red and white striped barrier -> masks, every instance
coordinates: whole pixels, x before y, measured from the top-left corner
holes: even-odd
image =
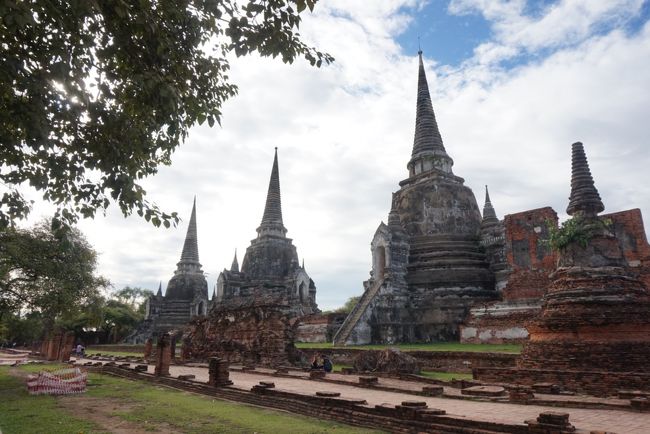
[[[28,392],[32,395],[58,395],[83,393],[86,389],[87,377],[87,373],[76,367],[74,368],[65,368],[50,372],[46,371],[42,371],[37,375],[29,375],[27,381],[27,386]]]

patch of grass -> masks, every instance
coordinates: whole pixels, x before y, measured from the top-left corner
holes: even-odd
[[[333,372],[341,372],[343,368],[350,368],[353,366],[349,365],[333,364]]]
[[[272,433],[276,432],[287,433],[326,433],[345,434],[378,432],[343,425],[337,423],[267,410],[240,404],[231,403],[167,388],[106,376],[91,374],[89,378],[91,386],[87,392],[89,396],[120,399],[134,405],[129,410],[115,412],[116,416],[143,426],[147,424],[168,424],[182,432],[191,433]]]
[[[300,342],[295,344],[297,348],[308,349],[322,349],[343,348],[356,349],[379,350],[390,348],[397,348],[403,351],[443,351],[466,352],[488,352],[509,353],[520,354],[522,347],[520,344],[477,344],[450,342],[427,343],[421,344],[407,344],[385,345],[379,345],[335,346],[331,343],[306,343]]]
[[[99,350],[93,350],[91,349],[86,351],[86,355],[92,355],[99,354],[111,356],[115,356],[136,357],[143,357],[143,352],[131,352],[121,351]]]
[[[296,342],[295,345],[297,348],[304,349],[325,349],[334,348],[334,347],[333,343],[329,342],[318,343],[306,342]],[[340,348],[344,348],[346,347],[342,347]]]
[[[458,373],[450,372],[428,371],[423,371],[419,374],[422,376],[438,380],[446,381],[450,381],[454,379],[461,379],[472,380],[472,373]]]
[[[69,368],[70,366],[65,364],[57,363],[27,363],[29,364],[20,365],[20,370],[25,372],[32,373],[36,373],[42,371],[51,371],[64,368]]]
[[[57,406],[57,398],[50,396],[32,396],[27,393],[25,380],[9,374],[11,367],[2,366],[0,370],[0,390],[1,394],[0,431],[4,434],[19,434],[42,433],[54,434],[85,433],[97,433],[102,432],[95,425],[67,413]],[[26,365],[19,369],[31,372],[44,369],[44,365]],[[55,368],[55,365],[49,365],[45,368]]]

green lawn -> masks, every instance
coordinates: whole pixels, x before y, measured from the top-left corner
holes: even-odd
[[[174,430],[189,433],[325,433],[346,434],[379,432],[342,425],[337,423],[278,412],[224,401],[140,382],[90,373],[88,391],[82,396],[109,399],[113,408],[115,402],[124,403],[112,415],[135,424],[143,430],[155,431],[157,426],[168,426]],[[57,408],[57,398],[46,396],[31,397],[27,394],[23,380],[10,376],[8,367],[0,367],[0,391],[3,399],[0,414],[0,431],[4,434],[21,433],[101,433],[101,428],[67,414],[65,409]],[[31,371],[40,370],[42,366],[20,367]]]
[[[349,365],[333,364],[333,372],[341,372],[343,368],[350,368],[353,366]]]
[[[438,380],[446,381],[450,381],[454,379],[459,379],[457,380],[463,379],[470,380],[473,378],[471,373],[457,373],[449,372],[427,371],[422,371],[420,375],[430,378]]]
[[[397,348],[404,351],[445,351],[468,352],[488,352],[511,353],[517,354],[521,352],[522,345],[516,344],[470,344],[451,342],[447,342],[420,344],[373,345],[343,346],[335,346],[331,343],[309,343],[299,342],[295,344],[297,348],[308,349],[324,349],[339,348],[379,350],[389,348]]]

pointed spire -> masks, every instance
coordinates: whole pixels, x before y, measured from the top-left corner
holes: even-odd
[[[158,290],[156,295],[157,297],[161,297],[163,296],[162,293],[162,282],[160,281]]]
[[[178,267],[178,271],[200,271],[201,265],[199,261],[197,232],[196,213],[196,195],[194,198],[192,210],[190,219],[182,252],[180,260],[177,265]]]
[[[233,260],[230,271],[233,272],[238,273],[239,271],[239,266],[237,256],[237,251],[235,248],[235,252]]]
[[[418,50],[419,66],[416,113],[416,121],[414,141],[411,160],[408,165],[411,175],[428,170],[433,167],[451,174],[451,168],[453,161],[448,155],[445,150],[434,113],[422,57],[422,51]],[[415,169],[411,170],[415,162],[426,156],[435,156],[435,159],[425,167],[418,167],[415,163]]]
[[[486,184],[485,189],[485,202],[483,210],[483,217],[482,222],[484,226],[487,223],[498,223],[498,219],[497,217],[489,196],[488,186]]]
[[[211,300],[214,301],[216,300],[216,284],[213,288],[213,292]]]
[[[419,69],[418,80],[416,126],[413,150],[412,156],[415,156],[421,152],[437,150],[445,152],[441,136],[439,131],[431,101],[428,84],[422,58],[422,50],[418,51],[419,59]]]
[[[305,266],[304,257],[302,260],[302,264],[301,269],[302,267],[303,271],[305,270]]]
[[[574,216],[594,217],[605,209],[594,183],[583,147],[581,142],[572,143],[572,170],[570,202],[567,208],[567,214]]]
[[[276,146],[273,165],[270,178],[266,202],[263,216],[261,224],[257,230],[259,234],[272,232],[276,235],[284,236],[286,233],[286,229],[283,224],[282,216],[280,187],[278,161],[277,148]]]

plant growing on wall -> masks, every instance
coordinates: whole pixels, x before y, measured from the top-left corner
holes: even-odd
[[[612,224],[611,219],[586,219],[580,216],[576,216],[564,222],[558,228],[549,220],[545,221],[549,231],[549,237],[545,242],[550,248],[556,251],[564,251],[569,245],[577,244],[584,248],[586,247],[595,234],[602,232],[604,230],[609,230]]]

